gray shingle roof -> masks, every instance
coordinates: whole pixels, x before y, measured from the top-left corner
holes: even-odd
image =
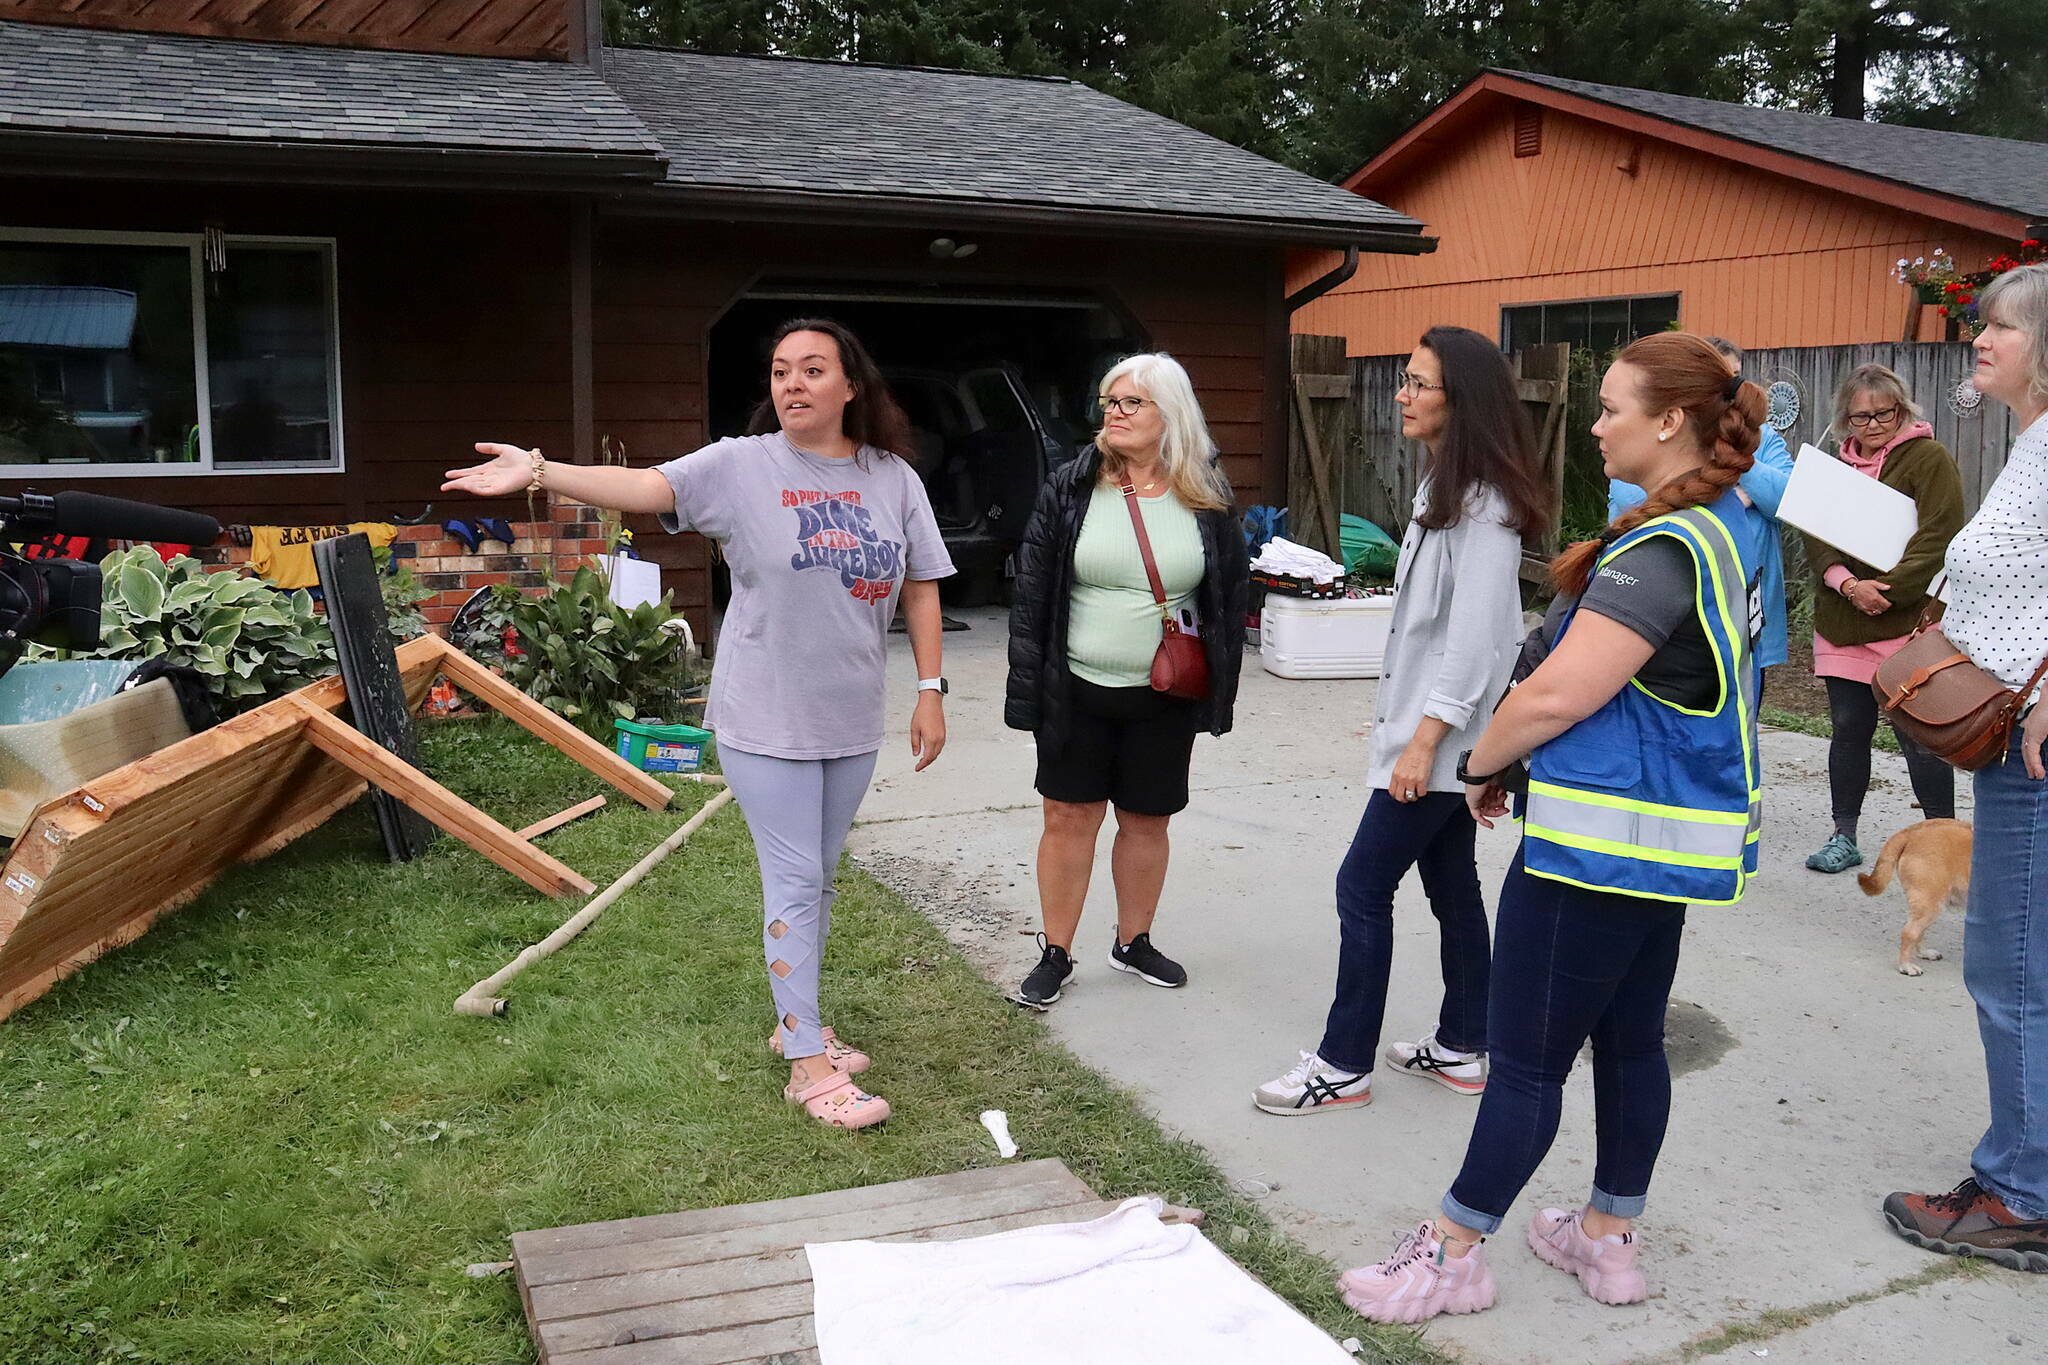
[[[57,131],[420,148],[658,156],[659,146],[619,96],[586,68],[568,63],[417,54],[168,36],[0,22],[0,131]]]
[[[979,204],[1048,206],[1299,227],[1419,233],[1420,225],[1391,209],[1074,82],[937,70],[639,49],[609,49],[605,77],[656,132],[669,154],[668,184],[688,186],[895,197]]]
[[[1502,71],[1505,75],[1908,186],[2048,220],[2048,144],[1896,125],[1871,123],[1592,83],[1516,71]]]

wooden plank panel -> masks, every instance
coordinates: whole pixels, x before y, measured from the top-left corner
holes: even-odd
[[[534,1322],[557,1322],[712,1297],[732,1292],[809,1281],[810,1272],[802,1246],[762,1254],[531,1288],[529,1312]],[[1089,1221],[1112,1212],[1118,1205],[1090,1198],[1070,1204],[1052,1203],[1022,1212],[914,1230],[871,1239],[886,1242],[948,1240],[1059,1222]]]
[[[546,1365],[729,1365],[733,1362],[814,1350],[816,1342],[813,1320],[807,1316],[706,1332],[689,1339],[686,1352],[677,1341],[665,1339],[543,1357]]]
[[[752,1256],[801,1246],[804,1242],[878,1236],[982,1217],[992,1217],[1075,1201],[1074,1178],[1062,1168],[1029,1181],[959,1194],[890,1196],[894,1202],[825,1215],[787,1210],[756,1214],[761,1220],[693,1234],[648,1237],[625,1244],[534,1255],[514,1241],[525,1282],[532,1287],[688,1265],[708,1260]]]

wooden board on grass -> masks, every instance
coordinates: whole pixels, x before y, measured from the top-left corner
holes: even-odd
[[[543,1365],[813,1365],[818,1359],[812,1320],[812,1284],[804,1243],[863,1238],[885,1241],[953,1240],[1019,1228],[1094,1219],[1114,1210],[1057,1160],[1033,1161],[779,1200],[516,1233],[512,1255],[528,1323]]]
[[[58,980],[144,933],[159,917],[187,903],[234,864],[270,854],[356,800],[370,778],[415,810],[538,889],[560,896],[590,891],[593,884],[337,718],[348,701],[342,680],[332,676],[90,780],[44,804],[0,865],[0,1019],[48,991]],[[419,707],[437,675],[447,671],[489,703],[646,807],[663,808],[673,792],[566,724],[435,636],[407,641],[395,651],[398,687],[408,708]]]

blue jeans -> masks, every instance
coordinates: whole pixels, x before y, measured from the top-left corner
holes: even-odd
[[[1978,1184],[1999,1197],[2015,1213],[2030,1219],[2048,1217],[2048,783],[2026,775],[2017,726],[2004,759],[1973,774],[1976,808],[1964,955],[1964,980],[1976,1004],[1989,1081],[1990,1125],[1971,1158]]]
[[[1444,996],[1436,1035],[1445,1048],[1480,1052],[1486,1048],[1490,958],[1488,926],[1475,864],[1475,826],[1462,793],[1429,793],[1411,803],[1397,802],[1384,788],[1372,794],[1338,874],[1336,892],[1341,938],[1336,990],[1318,1055],[1333,1066],[1356,1073],[1372,1072],[1382,1026],[1392,958],[1394,895],[1410,866],[1416,867],[1440,929]]]
[[[1621,1218],[1639,1216],[1668,1121],[1671,1087],[1662,1030],[1685,920],[1685,906],[1567,885],[1529,875],[1519,850],[1504,881],[1496,915],[1489,1077],[1460,1172],[1442,1203],[1443,1214],[1463,1226],[1491,1235],[1550,1149],[1558,1127],[1564,1083],[1583,1044],[1592,1041],[1596,1136],[1592,1208]]]

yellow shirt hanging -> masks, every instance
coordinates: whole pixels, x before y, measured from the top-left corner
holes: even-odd
[[[250,567],[279,588],[292,589],[317,586],[318,578],[311,547],[318,540],[359,532],[366,534],[374,550],[386,547],[396,538],[398,527],[389,523],[358,522],[344,525],[294,526],[251,526]]]

